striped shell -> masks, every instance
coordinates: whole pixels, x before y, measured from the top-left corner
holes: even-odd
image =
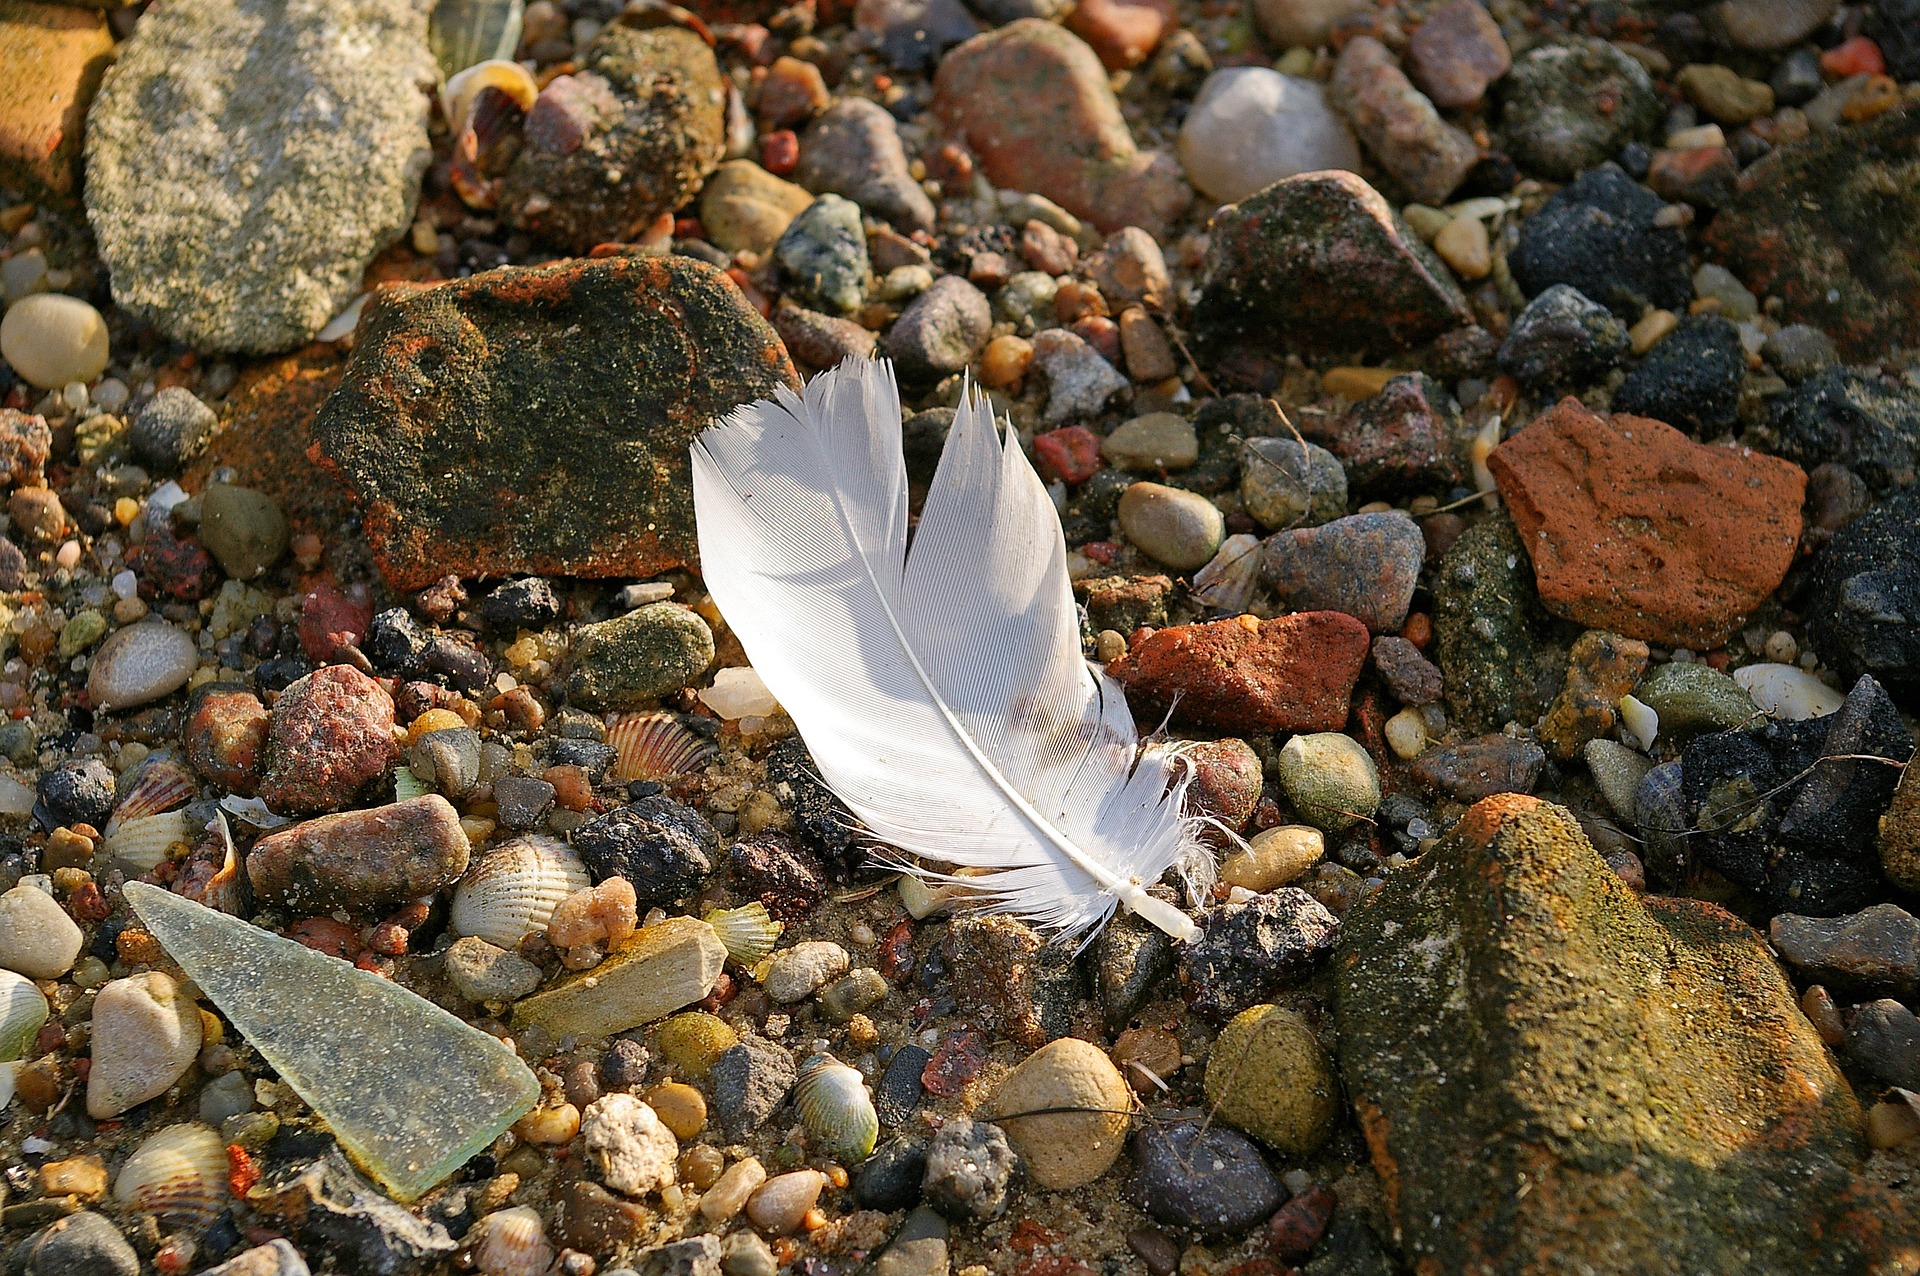
[[[146,875],[162,862],[185,855],[192,845],[193,837],[185,813],[177,810],[131,818],[110,826],[104,837],[102,850],[109,862],[139,875]]]
[[[624,715],[608,729],[608,741],[616,750],[613,777],[619,781],[658,780],[702,769],[718,756],[719,751],[713,744],[684,725],[676,715],[664,711]]]
[[[795,1106],[804,1125],[822,1154],[847,1162],[863,1161],[874,1149],[879,1127],[877,1112],[861,1074],[830,1054],[813,1055],[802,1067],[795,1089]]]
[[[539,1212],[531,1207],[519,1206],[499,1210],[484,1217],[476,1227],[477,1239],[471,1242],[475,1267],[485,1276],[543,1276],[557,1256],[546,1236]]]
[[[0,1063],[21,1059],[31,1050],[49,1014],[48,1001],[29,978],[9,970],[0,970]]]
[[[159,754],[150,758],[142,767],[125,793],[120,799],[104,832],[109,834],[119,825],[132,820],[176,809],[191,800],[195,790],[194,774],[184,763],[167,754]]]
[[[751,968],[769,955],[783,929],[783,924],[773,920],[762,903],[756,901],[735,909],[714,909],[704,919],[718,935],[730,959],[742,967]]]
[[[162,1129],[145,1140],[122,1167],[114,1183],[114,1198],[120,1205],[135,1212],[150,1213],[182,1226],[202,1227],[211,1222],[226,1205],[229,1195],[229,1165],[224,1142],[214,1130],[201,1124],[179,1124]]]
[[[592,884],[587,871],[569,846],[550,835],[531,834],[508,841],[486,852],[471,867],[455,888],[450,914],[451,927],[461,935],[474,936],[511,951],[528,935],[545,931],[554,908],[569,895]]]

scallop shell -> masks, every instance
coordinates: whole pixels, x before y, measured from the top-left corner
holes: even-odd
[[[121,1169],[114,1183],[114,1200],[131,1211],[159,1215],[162,1220],[189,1227],[203,1227],[219,1215],[229,1198],[229,1165],[224,1142],[213,1129],[196,1123],[168,1126],[144,1140]]]
[[[843,1161],[858,1162],[872,1153],[879,1129],[877,1112],[861,1074],[830,1054],[814,1055],[802,1068],[795,1088],[795,1104],[801,1120],[823,1154]]]
[[[193,839],[188,820],[183,811],[170,811],[127,819],[105,834],[102,850],[109,862],[141,875],[147,874],[161,863],[187,853],[176,848],[190,849]]]
[[[1217,611],[1236,613],[1243,612],[1251,601],[1257,586],[1260,562],[1260,542],[1251,535],[1237,534],[1227,538],[1211,561],[1198,570],[1193,579],[1193,596]]]
[[[784,927],[782,923],[773,920],[763,904],[757,901],[735,909],[714,909],[704,919],[717,933],[731,960],[743,967],[751,968],[770,954]]]
[[[539,1212],[531,1207],[520,1206],[499,1210],[484,1217],[476,1227],[477,1239],[471,1243],[475,1267],[485,1276],[542,1276],[553,1263],[556,1255],[546,1236]]]
[[[435,787],[420,779],[408,766],[402,765],[395,769],[395,802],[403,802],[435,793]]]
[[[458,934],[477,937],[509,950],[516,949],[525,936],[545,931],[554,908],[569,895],[592,884],[588,873],[570,847],[554,837],[533,833],[501,844],[478,858],[455,888],[449,920]]]
[[[608,729],[608,741],[617,751],[612,775],[619,781],[657,780],[702,769],[718,756],[719,750],[709,741],[688,728],[676,715],[664,711],[624,715]]]
[[[147,761],[119,801],[103,833],[111,834],[117,826],[139,818],[173,810],[190,801],[195,791],[194,774],[185,764],[167,754],[159,754]]]
[[[32,1048],[49,1014],[49,1006],[46,998],[31,980],[10,970],[0,970],[0,1063],[21,1059]]]

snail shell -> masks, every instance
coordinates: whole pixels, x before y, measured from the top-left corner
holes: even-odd
[[[1635,796],[1635,822],[1643,839],[1642,853],[1651,875],[1662,881],[1677,880],[1685,876],[1688,863],[1688,838],[1692,823],[1682,788],[1681,762],[1673,761],[1654,766],[1642,779]]]
[[[21,1059],[33,1046],[49,1014],[49,1003],[33,981],[13,971],[0,969],[0,1063]]]
[[[229,1195],[229,1165],[224,1142],[213,1129],[196,1123],[168,1126],[144,1140],[121,1169],[114,1183],[114,1200],[131,1211],[159,1215],[162,1220],[186,1227],[205,1227],[224,1209]]]
[[[731,960],[742,967],[751,969],[770,954],[784,928],[782,923],[773,920],[762,903],[756,901],[735,909],[714,909],[704,918],[718,935]]]
[[[879,1127],[877,1112],[860,1072],[831,1055],[814,1055],[802,1068],[795,1089],[795,1105],[803,1124],[824,1154],[849,1163],[864,1160],[874,1149]]]
[[[191,848],[193,837],[185,812],[175,810],[123,819],[116,816],[103,837],[103,849],[109,862],[139,875],[146,875],[162,862],[184,856]]]
[[[545,931],[554,908],[569,895],[592,885],[588,872],[569,846],[550,835],[530,834],[499,845],[480,857],[456,886],[450,910],[450,923],[458,934],[477,937],[511,951],[528,935]]]
[[[531,1207],[519,1206],[499,1210],[483,1218],[477,1226],[478,1239],[472,1243],[473,1257],[477,1269],[486,1276],[542,1276],[553,1263],[556,1255],[545,1234],[540,1214]]]
[[[658,780],[699,770],[718,756],[718,749],[708,740],[691,730],[674,714],[662,712],[623,715],[608,729],[607,738],[617,753],[612,776],[619,781]]]

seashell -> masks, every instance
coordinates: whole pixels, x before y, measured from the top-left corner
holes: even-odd
[[[167,860],[182,857],[191,850],[192,833],[184,811],[168,811],[124,820],[104,835],[102,850],[109,862],[139,875],[145,875]]]
[[[608,729],[607,740],[617,750],[612,777],[620,781],[657,780],[702,769],[718,756],[719,751],[712,743],[687,727],[677,715],[665,711],[623,715]]]
[[[567,896],[592,884],[588,873],[572,849],[559,839],[532,833],[498,845],[476,860],[455,888],[450,913],[450,925],[458,934],[478,937],[512,952],[526,936],[545,931],[554,908]]]
[[[156,754],[143,765],[119,801],[103,832],[110,837],[117,826],[134,819],[174,810],[190,801],[195,791],[194,774],[184,763],[166,754]]]
[[[1651,751],[1659,732],[1659,716],[1653,708],[1632,695],[1626,695],[1621,698],[1618,705],[1622,726],[1631,743],[1643,751]]]
[[[1636,793],[1634,821],[1643,839],[1642,856],[1650,876],[1662,884],[1684,880],[1689,856],[1687,844],[1691,824],[1682,786],[1682,767],[1680,762],[1672,761],[1653,767],[1641,781]]]
[[[517,1206],[496,1211],[484,1217],[475,1228],[477,1239],[470,1239],[475,1267],[485,1276],[543,1276],[557,1256],[546,1236],[539,1212],[531,1207]]]
[[[0,969],[0,1062],[8,1062],[20,1059],[32,1048],[49,1014],[49,1003],[31,979],[10,970]]]
[[[735,909],[716,909],[709,912],[704,919],[717,933],[731,960],[742,967],[751,968],[769,955],[784,928],[782,923],[773,920],[762,903],[756,901]]]
[[[454,133],[450,173],[451,182],[463,202],[475,209],[490,209],[497,204],[498,182],[489,174],[496,144],[504,140],[513,122],[532,108],[539,89],[529,73],[517,63],[496,58],[472,65],[450,78],[443,92],[443,106]]]
[[[143,1141],[121,1169],[114,1183],[114,1199],[132,1212],[157,1214],[163,1221],[194,1229],[211,1223],[226,1206],[229,1195],[229,1165],[224,1140],[210,1127],[196,1123],[168,1126]]]
[[[1211,561],[1199,569],[1193,579],[1193,593],[1195,597],[1217,611],[1237,614],[1244,611],[1250,602],[1257,586],[1260,562],[1259,541],[1248,533],[1227,537]]]
[[[217,866],[205,859],[196,859],[176,877],[173,887],[174,893],[231,916],[248,916],[251,897],[250,882],[243,872],[240,858],[224,815],[216,811],[214,820],[206,827],[214,834],[214,850],[220,861]]]
[[[1843,694],[1797,666],[1774,663],[1756,663],[1733,670],[1732,678],[1767,715],[1776,719],[1803,720],[1827,716],[1838,711],[1844,702]]]
[[[470,68],[491,61],[511,59],[520,43],[524,14],[524,0],[440,0],[434,7],[429,21],[429,43],[444,76],[451,81]]]
[[[878,1115],[861,1074],[830,1054],[813,1055],[801,1068],[795,1089],[795,1106],[806,1128],[824,1154],[849,1163],[863,1160],[873,1151],[879,1128]]]

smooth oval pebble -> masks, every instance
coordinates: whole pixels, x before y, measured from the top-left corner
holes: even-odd
[[[87,688],[96,711],[118,710],[148,704],[184,686],[198,664],[198,651],[193,637],[167,623],[155,620],[132,625],[115,632],[101,646],[90,667]]]
[[[1285,825],[1262,831],[1249,840],[1245,849],[1231,854],[1221,867],[1220,881],[1230,887],[1237,886],[1255,892],[1263,892],[1293,881],[1308,871],[1324,854],[1324,838],[1320,830],[1307,825]]]
[[[1142,482],[1130,485],[1121,496],[1118,507],[1118,520],[1128,539],[1143,552],[1167,566],[1183,571],[1201,567],[1213,557],[1225,535],[1225,520],[1220,510],[1207,498],[1196,493],[1156,483]]]
[[[1105,1052],[1078,1038],[1063,1037],[1043,1046],[1014,1069],[1001,1084],[994,1101],[997,1120],[1038,1186],[1054,1190],[1070,1190],[1099,1178],[1119,1158],[1130,1125],[1131,1093],[1122,1074]],[[1046,1115],[1018,1116],[1029,1111]]]
[[[765,1170],[756,1158],[747,1157],[731,1165],[702,1197],[699,1206],[700,1212],[710,1223],[724,1224],[738,1214],[752,1195],[766,1180]]]
[[[1843,694],[1797,666],[1775,663],[1758,663],[1735,669],[1732,678],[1770,718],[1800,720],[1823,717],[1838,711],[1844,702]]]
[[[1205,1094],[1218,1118],[1280,1151],[1297,1156],[1309,1155],[1327,1139],[1337,1115],[1339,1087],[1331,1060],[1305,1020],[1293,1011],[1262,1004],[1241,1013],[1225,1026],[1212,1046],[1204,1078]]]
[[[0,355],[23,378],[42,390],[57,389],[73,381],[90,382],[104,371],[109,360],[109,335],[103,317],[92,305],[78,298],[52,293],[31,295],[12,305],[0,321]]]
[[[1362,745],[1338,731],[1295,735],[1279,753],[1276,766],[1278,782],[1301,817],[1324,831],[1337,833],[1371,817],[1379,805],[1381,794],[1377,770]]]
[[[72,968],[84,943],[84,934],[51,894],[23,883],[0,895],[0,967],[37,979],[57,979]]]
[[[1358,171],[1361,157],[1358,144],[1342,118],[1328,104],[1319,83],[1260,67],[1234,67],[1215,72],[1206,82],[1182,124],[1178,144],[1178,157],[1190,181],[1211,199],[1228,203],[1238,201],[1281,179],[1305,172],[1334,169]]]
[[[766,1180],[747,1201],[746,1211],[749,1218],[761,1231],[777,1235],[789,1234],[799,1230],[807,1212],[814,1206],[827,1181],[826,1176],[817,1170],[803,1169],[779,1175]]]
[[[166,1092],[194,1061],[202,1045],[202,1022],[198,1008],[168,975],[152,971],[106,983],[96,997],[92,1017],[92,1066],[88,1079],[86,1102],[88,1114],[98,1120],[111,1118]]]

